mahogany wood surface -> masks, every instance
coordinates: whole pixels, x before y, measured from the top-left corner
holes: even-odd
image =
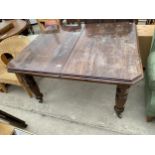
[[[137,42],[137,37],[135,28],[135,24],[131,23],[115,23],[111,24],[110,23],[106,24],[95,24],[87,25],[80,37],[74,49],[73,50],[69,59],[63,68],[62,75],[70,76],[79,77],[90,79],[96,79],[102,81],[106,81],[108,80],[112,82],[133,83],[138,79],[142,77],[142,69],[141,62],[138,51]]]
[[[124,106],[127,100],[128,93],[130,86],[131,85],[117,85],[116,91],[115,102],[114,110],[116,111],[117,116],[121,118],[122,117],[121,114],[124,110]]]
[[[30,45],[26,47],[16,59],[12,60],[8,66],[8,70],[11,72],[49,77],[53,77],[66,78],[78,80],[86,80],[95,82],[99,82],[119,84],[127,84],[131,85],[143,78],[143,74],[141,62],[138,49],[136,27],[134,23],[124,22],[118,23],[91,24],[83,25],[81,29],[77,31],[70,31],[70,32],[61,30],[61,33],[47,34],[42,34],[37,37]]]
[[[127,99],[128,91],[129,87],[136,82],[143,78],[143,73],[141,61],[140,59],[138,46],[136,28],[134,23],[124,22],[120,23],[115,23],[93,24],[82,25],[82,28],[77,30],[73,29],[73,31],[67,31],[61,30],[60,33],[50,34],[42,34],[35,38],[35,40],[29,45],[13,60],[9,63],[8,68],[9,72],[14,72],[20,74],[24,78],[27,73],[29,77],[27,83],[31,89],[35,94],[37,99],[41,102],[43,101],[43,96],[35,82],[34,83],[32,75],[36,75],[46,77],[64,78],[67,79],[106,83],[115,84],[117,85],[116,94],[116,102],[114,108],[118,117],[121,117],[121,114],[124,110],[125,104]]]

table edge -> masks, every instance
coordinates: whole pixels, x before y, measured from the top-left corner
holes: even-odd
[[[8,72],[14,73],[17,74],[26,74],[34,76],[51,78],[66,79],[81,81],[96,82],[102,83],[115,84],[125,84],[132,85],[136,83],[144,78],[144,75],[142,74],[138,76],[131,80],[117,79],[108,78],[96,77],[87,76],[77,75],[62,74],[61,72],[59,73],[51,73],[43,72],[39,73],[34,71],[32,72],[24,70],[25,71],[21,70],[12,69],[8,67]]]

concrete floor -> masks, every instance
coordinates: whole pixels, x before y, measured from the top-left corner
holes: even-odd
[[[27,122],[28,126],[27,130],[36,134],[155,134],[155,122],[147,123],[145,120],[145,114],[144,91],[144,82],[143,80],[138,83],[132,87],[129,92],[129,95],[125,110],[123,114],[123,118],[119,119],[115,114],[113,108],[115,100],[115,90],[116,86],[113,85],[99,84],[84,82],[64,80],[41,78],[36,78],[37,81],[44,95],[44,103],[42,104],[38,103],[35,98],[30,98],[20,87],[12,86],[9,87],[9,91],[7,94],[3,93],[0,93],[0,109],[4,110],[13,114],[23,119]]]

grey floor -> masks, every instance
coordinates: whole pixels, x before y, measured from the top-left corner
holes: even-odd
[[[6,95],[5,93],[0,93],[0,109],[2,109],[25,120],[27,122],[28,126],[27,130],[35,134],[155,134],[155,122],[149,123],[145,122],[145,114],[144,91],[144,82],[143,80],[138,83],[132,87],[129,92],[128,100],[126,104],[126,108],[123,114],[123,118],[121,119],[117,118],[113,109],[113,107],[115,100],[115,92],[116,86],[113,85],[99,84],[84,82],[65,80],[52,79],[44,78],[36,78],[37,81],[44,95],[44,103],[40,104],[35,98],[30,98],[20,87],[12,86],[9,87],[9,91]]]

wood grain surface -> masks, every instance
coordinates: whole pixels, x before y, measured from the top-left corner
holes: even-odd
[[[23,50],[21,54],[14,60],[9,64],[8,68],[11,72],[11,70],[22,72],[22,73],[29,72],[39,75],[49,76],[50,75],[55,76],[59,76],[61,72],[62,68],[63,68],[75,45],[77,40],[79,37],[81,32],[64,32],[62,33],[46,34],[42,34],[35,38],[29,46]]]
[[[62,72],[62,74],[69,76],[79,76],[83,77],[100,79],[104,80],[108,79],[122,81],[126,81],[130,82],[141,76],[142,74],[141,62],[139,56],[137,45],[137,38],[135,29],[135,25],[132,23],[125,23],[121,24],[115,23],[111,24],[107,23],[108,24],[102,24],[94,25],[96,24],[88,25],[83,32],[78,42],[72,52],[72,54],[66,64]]]
[[[27,23],[23,20],[8,20],[10,21],[6,21],[4,22],[8,23],[12,22],[14,27],[10,29],[10,30],[5,33],[0,35],[0,41],[12,36],[15,35],[19,34],[25,30],[27,26]]]
[[[141,62],[138,49],[137,37],[135,24],[127,22],[123,22],[119,23],[90,24],[84,25],[80,31],[76,32],[69,32],[61,31],[60,33],[39,35],[27,48],[25,48],[19,56],[9,64],[8,69],[9,71],[14,72],[49,77],[56,77],[73,79],[78,80],[85,80],[97,82],[112,83],[132,84],[138,81],[143,78],[143,74]]]

